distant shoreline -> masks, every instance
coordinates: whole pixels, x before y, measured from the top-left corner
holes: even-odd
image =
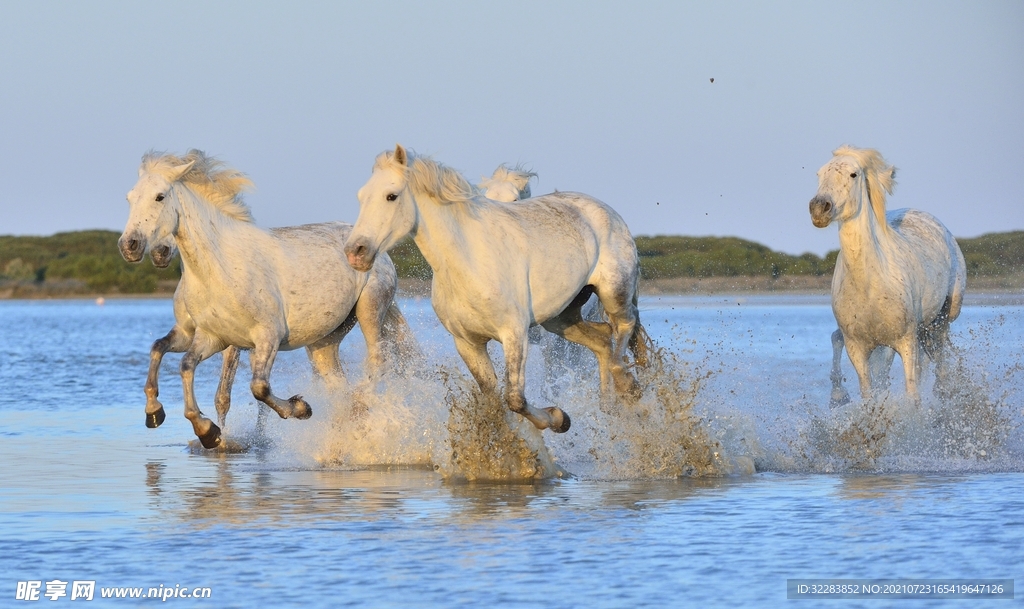
[[[682,277],[669,279],[641,280],[640,297],[688,297],[719,296],[740,298],[754,296],[820,296],[826,303],[830,293],[831,276],[795,276],[769,277],[721,277],[699,278]],[[9,285],[0,285],[0,300],[65,300],[102,298],[106,300],[150,299],[166,299],[173,297],[176,281],[161,281],[157,290],[151,293],[121,293],[114,291],[90,291],[82,282],[62,281],[38,283],[26,282]],[[983,304],[1000,305],[1024,304],[1024,273],[999,277],[980,277],[969,281],[965,303],[971,305]],[[424,298],[430,296],[430,280],[399,278],[399,297]]]

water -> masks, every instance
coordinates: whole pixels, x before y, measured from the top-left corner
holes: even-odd
[[[777,605],[785,601],[787,578],[1024,578],[1024,384],[1021,377],[1024,306],[991,304],[968,306],[954,326],[954,341],[962,353],[960,419],[934,396],[927,377],[920,411],[901,400],[902,376],[894,367],[892,392],[879,418],[857,405],[829,410],[832,316],[826,301],[813,297],[709,298],[650,298],[641,302],[644,322],[657,342],[675,352],[653,388],[636,407],[602,408],[592,373],[546,384],[539,346],[531,351],[529,396],[538,405],[559,404],[573,416],[573,430],[562,436],[525,434],[520,446],[489,467],[473,469],[451,455],[452,450],[477,450],[491,440],[449,420],[449,408],[464,408],[473,399],[450,343],[424,300],[400,303],[428,355],[419,375],[373,388],[359,385],[328,389],[311,380],[302,352],[281,355],[272,378],[278,395],[305,394],[315,409],[311,421],[268,419],[264,435],[256,433],[256,409],[240,372],[226,434],[251,448],[241,453],[210,453],[189,448],[192,427],[181,417],[176,355],[168,355],[160,393],[168,418],[157,431],[143,427],[144,382],[149,345],[172,325],[169,301],[0,302],[0,606],[13,605],[18,581],[96,580],[96,606],[150,606],[157,600],[99,599],[99,587],[210,587],[211,599],[168,599],[179,606],[580,606]],[[542,481],[467,482],[469,477],[518,477],[539,463],[574,475]],[[196,394],[211,414],[219,357],[199,366]],[[362,352],[358,332],[342,348],[350,378],[357,379]],[[859,428],[882,432],[868,450],[850,432]],[[843,601],[844,606],[886,606],[884,601]],[[927,606],[964,606],[963,601],[917,601]],[[848,388],[856,395],[855,376],[844,362]]]

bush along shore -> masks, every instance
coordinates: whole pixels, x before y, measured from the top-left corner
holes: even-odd
[[[180,260],[175,259],[168,269],[157,269],[147,261],[131,265],[122,259],[117,248],[118,232],[102,230],[90,230],[54,234],[48,237],[24,236],[0,236],[0,298],[50,298],[103,295],[162,296],[172,294],[181,273]],[[644,290],[650,293],[676,293],[746,291],[792,291],[827,292],[838,253],[837,249],[822,257],[809,253],[797,256],[775,251],[763,245],[735,237],[640,236],[636,238]],[[1019,291],[1024,288],[1024,230],[957,239],[967,261],[969,290]],[[432,272],[412,240],[406,239],[390,251],[403,285],[409,292],[424,293]]]

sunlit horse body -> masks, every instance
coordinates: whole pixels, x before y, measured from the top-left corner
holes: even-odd
[[[452,334],[457,349],[482,390],[493,395],[497,390],[497,377],[485,346],[492,339],[503,345],[506,367],[505,398],[510,409],[527,417],[537,428],[565,432],[571,419],[558,407],[540,409],[530,406],[525,399],[525,368],[529,327],[536,324],[592,350],[598,358],[602,389],[635,394],[640,390],[624,358],[628,344],[639,363],[645,358],[641,343],[633,338],[640,327],[637,305],[638,259],[634,241],[622,218],[606,204],[580,193],[561,192],[512,203],[495,202],[480,195],[459,173],[427,158],[411,156],[399,145],[395,150],[378,156],[370,180],[359,190],[360,214],[346,247],[349,263],[358,270],[369,269],[376,256],[410,233],[433,270],[432,304],[442,324]],[[608,317],[608,323],[595,323],[581,319],[580,308],[593,292],[599,296]]]
[[[545,362],[546,383],[553,394],[557,394],[559,389],[556,379],[563,373],[580,370],[585,360],[586,349],[579,345],[545,331],[541,325],[530,327],[528,335],[530,343],[540,345]],[[530,180],[538,175],[521,167],[509,168],[503,164],[498,167],[490,177],[482,179],[477,186],[488,199],[508,203],[531,198]],[[581,315],[585,320],[597,322],[604,321],[599,302],[595,297],[590,297],[581,310]]]
[[[922,349],[936,363],[939,381],[945,381],[949,325],[960,313],[966,282],[965,260],[953,236],[934,216],[920,210],[902,209],[886,212],[886,195],[893,193],[895,168],[887,164],[877,151],[844,146],[834,151],[832,160],[818,171],[819,189],[809,206],[813,224],[821,229],[836,221],[839,227],[840,248],[832,283],[832,306],[840,330],[834,337],[833,400],[842,395],[838,353],[844,345],[857,373],[863,400],[872,398],[873,377],[885,384],[894,355],[890,349],[899,353],[903,363],[907,394],[913,401],[920,401],[919,384],[922,367]]]
[[[283,401],[273,395],[268,377],[278,350],[305,347],[315,372],[329,380],[341,374],[337,345],[358,320],[367,344],[367,369],[374,376],[384,363],[380,337],[385,329],[407,334],[406,322],[392,301],[397,281],[391,259],[384,258],[368,272],[356,272],[345,262],[343,247],[352,226],[337,222],[264,230],[254,225],[240,193],[252,185],[248,178],[193,149],[183,158],[167,155],[145,155],[138,182],[129,193],[130,214],[118,247],[127,261],[138,261],[149,248],[158,265],[174,253],[165,244],[169,234],[182,255],[183,271],[175,297],[176,324],[172,331],[154,344],[147,388],[147,425],[154,426],[164,419],[157,397],[156,373],[163,354],[169,350],[186,350],[181,366],[186,415],[203,445],[211,449],[220,443],[220,428],[201,414],[193,392],[194,367],[211,355],[230,347],[251,350],[252,395],[283,417],[309,418],[312,409],[299,395]],[[226,355],[218,396],[218,411],[222,426],[229,402],[238,350]]]

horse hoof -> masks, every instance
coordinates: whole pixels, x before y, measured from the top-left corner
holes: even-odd
[[[312,415],[312,409],[310,405],[303,400],[301,396],[297,395],[288,399],[292,406],[294,418],[301,420],[309,419]]]
[[[166,417],[164,409],[161,407],[160,409],[152,413],[146,413],[146,427],[153,429],[159,427],[164,421]]]
[[[830,400],[829,405],[830,409],[835,409],[850,403],[851,401],[848,393],[844,392],[840,395],[833,395]]]
[[[209,429],[204,434],[198,435],[198,437],[204,448],[209,449],[217,448],[221,443],[221,429],[215,424],[211,423]]]
[[[552,425],[550,429],[555,433],[565,433],[570,429],[571,421],[569,415],[560,409],[553,407],[544,409],[549,412],[553,419],[557,418],[556,414],[560,414],[562,419],[561,424],[556,426]]]

